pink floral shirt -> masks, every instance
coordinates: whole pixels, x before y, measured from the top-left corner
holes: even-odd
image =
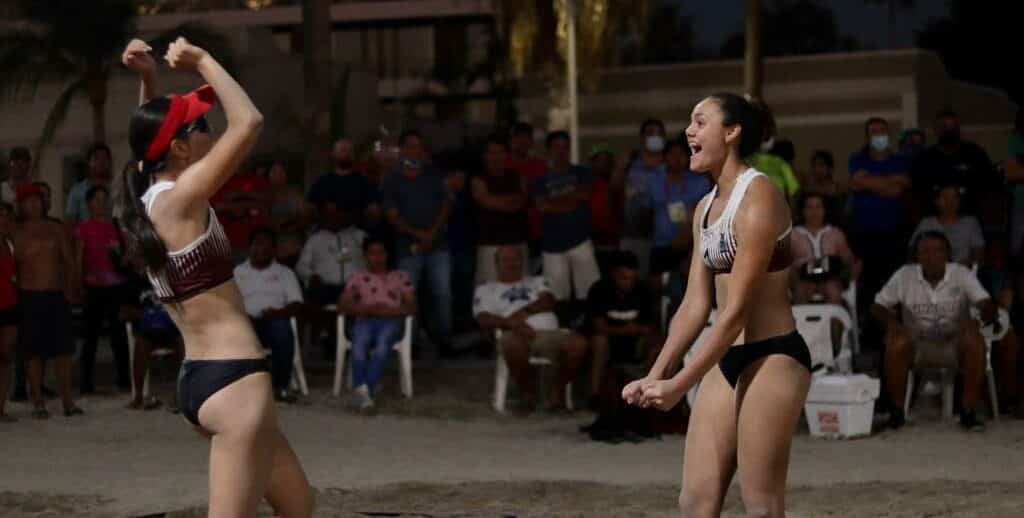
[[[360,309],[378,305],[390,308],[397,308],[401,306],[403,296],[414,293],[414,288],[408,275],[404,272],[395,270],[382,274],[376,274],[366,271],[356,272],[347,280],[343,297],[345,301]]]

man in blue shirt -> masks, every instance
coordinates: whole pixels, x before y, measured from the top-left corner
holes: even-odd
[[[650,260],[650,272],[653,282],[657,280],[661,274],[678,270],[681,263],[687,261],[693,245],[692,223],[696,206],[705,195],[710,192],[712,185],[708,177],[688,170],[689,149],[685,142],[678,140],[668,142],[665,152],[665,170],[660,171],[651,178],[647,190],[647,204],[654,209],[654,245]]]
[[[532,181],[530,192],[542,217],[542,235],[543,271],[553,294],[560,301],[568,300],[574,294],[580,301],[586,296],[591,286],[601,277],[591,239],[591,215],[589,201],[592,179],[589,169],[571,164],[569,156],[570,142],[568,133],[560,130],[548,135],[546,142],[549,157],[548,172]]]
[[[432,298],[428,303],[421,302],[419,306],[430,309],[434,340],[444,348],[452,336],[451,260],[448,245],[447,225],[451,210],[450,193],[442,173],[427,163],[427,155],[421,134],[414,131],[405,131],[400,138],[400,162],[398,171],[384,177],[381,186],[381,198],[386,217],[395,232],[395,251],[399,269],[409,275],[414,286],[418,286],[421,276],[426,275],[430,286],[429,292]]]
[[[875,117],[865,123],[865,145],[862,150],[851,155],[849,161],[851,197],[850,240],[855,255],[863,260],[864,268],[860,278],[859,306],[865,309],[886,281],[904,262],[907,238],[906,207],[902,197],[910,188],[909,165],[904,158],[891,150],[889,139],[889,124],[883,119]]]
[[[636,255],[639,261],[641,274],[645,274],[649,261],[652,246],[653,226],[653,217],[649,205],[645,203],[651,179],[656,175],[665,171],[664,154],[666,138],[666,128],[661,120],[652,118],[644,121],[639,129],[642,142],[641,151],[635,153],[626,166],[624,220],[621,244],[622,249],[630,251]]]

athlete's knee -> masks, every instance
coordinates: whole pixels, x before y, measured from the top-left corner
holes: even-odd
[[[781,495],[775,493],[771,491],[757,488],[751,488],[743,487],[741,493],[746,516],[750,518],[766,518],[779,515],[777,511],[782,508]]]
[[[678,496],[678,504],[682,518],[697,518],[717,516],[722,499],[718,489],[709,486],[705,487],[694,487],[694,485],[685,485]]]

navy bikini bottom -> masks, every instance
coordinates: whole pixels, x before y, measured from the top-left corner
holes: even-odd
[[[207,399],[220,390],[244,377],[254,373],[270,371],[267,358],[255,359],[193,360],[185,360],[180,368],[177,384],[178,404],[183,416],[194,425],[199,426],[198,412]]]
[[[735,389],[740,376],[747,367],[763,357],[775,354],[783,354],[794,359],[810,371],[812,370],[810,353],[807,345],[801,335],[795,330],[789,334],[778,336],[755,342],[731,346],[726,354],[719,362],[719,366],[724,376],[731,386]]]

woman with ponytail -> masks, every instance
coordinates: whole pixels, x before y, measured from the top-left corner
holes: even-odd
[[[647,376],[624,387],[623,396],[630,404],[667,410],[675,406],[689,389],[700,383],[686,439],[682,489],[679,500],[684,517],[718,517],[733,477],[737,472],[747,516],[784,517],[784,497],[791,441],[810,385],[811,358],[806,344],[796,331],[788,294],[789,283],[788,268],[793,261],[790,245],[791,219],[785,196],[763,173],[749,166],[749,158],[759,150],[765,133],[761,111],[741,96],[725,93],[708,96],[694,108],[686,135],[691,151],[690,170],[707,173],[716,186],[697,206],[693,227],[695,245],[685,297],[671,322],[666,343]],[[681,371],[675,367],[705,327],[715,295],[719,312],[705,339]]]
[[[154,96],[156,62],[149,56],[150,46],[136,39],[124,51],[123,63],[142,77],[142,102],[130,121],[130,145],[140,168],[124,174],[121,214],[129,249],[144,260],[147,276],[181,332],[186,354],[178,379],[178,403],[185,418],[210,440],[209,473],[209,517],[254,517],[258,503],[264,496],[280,517],[308,517],[312,515],[312,494],[303,469],[277,424],[267,362],[246,313],[233,274],[232,249],[208,201],[238,168],[258,139],[263,117],[240,86],[210,54],[179,37],[168,49],[165,59],[172,70],[198,73],[208,84],[186,95]],[[219,139],[213,140],[205,114],[218,99],[222,103],[228,125]]]

